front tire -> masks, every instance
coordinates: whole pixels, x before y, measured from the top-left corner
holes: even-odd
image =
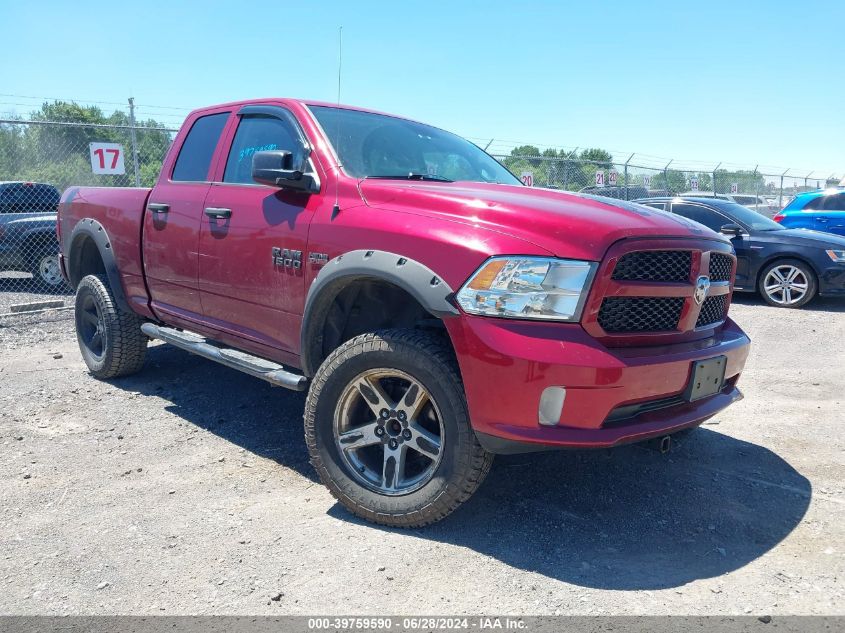
[[[453,354],[440,337],[416,330],[389,330],[357,336],[337,348],[320,367],[311,384],[305,407],[305,436],[311,460],[323,484],[352,513],[371,522],[398,527],[419,527],[441,520],[472,496],[489,471],[493,456],[481,447],[470,425],[462,382]]]
[[[141,330],[142,319],[133,313],[120,310],[117,306],[105,275],[88,275],[82,279],[78,286],[75,303],[75,318],[77,338],[82,356],[91,374],[100,379],[106,379],[133,374],[140,370],[145,362],[148,340]]]
[[[790,259],[781,259],[767,265],[761,273],[759,279],[758,288],[761,295],[768,304],[776,307],[789,308],[800,308],[813,299],[817,292],[818,285],[815,274],[809,265],[800,260]]]

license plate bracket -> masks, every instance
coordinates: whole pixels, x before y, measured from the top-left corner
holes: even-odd
[[[714,395],[720,392],[724,384],[727,360],[726,356],[718,356],[709,359],[694,361],[691,368],[690,379],[683,397],[690,402]]]

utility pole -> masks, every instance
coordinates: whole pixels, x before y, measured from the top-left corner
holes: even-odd
[[[140,178],[138,156],[134,110],[134,98],[130,97],[128,100],[129,108],[130,134],[132,148],[134,177],[134,182],[136,187],[141,187]]]
[[[783,209],[783,196],[784,182],[784,178],[788,172],[791,168],[784,171],[780,178],[780,192],[778,204],[779,209]]]

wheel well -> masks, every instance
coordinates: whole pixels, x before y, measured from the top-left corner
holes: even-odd
[[[357,278],[353,280],[342,280],[325,289],[313,307],[315,313],[308,323],[302,351],[302,362],[306,375],[312,375],[329,354],[343,343],[361,334],[389,328],[444,328],[442,320],[429,313],[412,295],[395,284],[376,278]]]
[[[806,265],[814,276],[816,284],[818,285],[819,274],[814,265],[804,257],[795,255],[786,255],[778,254],[768,259],[759,267],[754,287],[755,291],[759,291],[761,279],[764,272],[769,266],[779,261],[794,260],[798,261]]]
[[[91,274],[106,274],[106,268],[94,239],[84,234],[75,241],[70,250],[70,254],[68,264],[68,274],[71,284],[75,288],[84,277]]]

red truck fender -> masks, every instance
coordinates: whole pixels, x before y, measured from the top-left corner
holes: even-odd
[[[459,312],[452,299],[454,291],[440,276],[422,263],[395,253],[373,250],[353,250],[330,260],[320,271],[310,286],[305,303],[301,333],[301,355],[302,369],[306,376],[313,376],[319,365],[321,354],[322,331],[329,308],[339,292],[351,282],[364,278],[379,279],[402,289],[415,299],[427,311],[433,316],[440,319],[451,316],[457,316]]]
[[[77,222],[70,234],[64,237],[61,250],[65,259],[65,263],[68,279],[74,289],[82,279],[81,271],[91,267],[86,265],[86,259],[94,256],[90,249],[83,246],[87,239],[92,241],[102,262],[115,300],[121,310],[128,312],[132,311],[125,297],[116,260],[109,236],[104,226],[97,220],[90,218],[83,218]]]

